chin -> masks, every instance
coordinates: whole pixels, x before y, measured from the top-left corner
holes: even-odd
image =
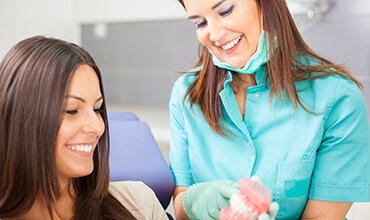
[[[91,174],[93,171],[93,166],[92,168],[86,169],[85,170],[81,170],[75,173],[78,173],[77,177],[75,178],[87,176]]]
[[[229,60],[229,62],[225,62],[229,65],[234,68],[239,69],[243,68],[246,64],[248,61],[247,59],[247,61],[235,60]]]

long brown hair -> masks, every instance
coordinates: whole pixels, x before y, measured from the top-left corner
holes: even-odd
[[[15,45],[6,55],[0,64],[0,205],[0,218],[7,218],[16,217],[26,213],[30,210],[38,193],[42,193],[48,206],[48,210],[52,219],[52,203],[60,197],[61,191],[58,180],[55,162],[55,144],[60,122],[62,104],[69,84],[73,74],[79,65],[84,64],[90,65],[95,71],[99,79],[101,92],[104,96],[101,74],[92,57],[83,49],[77,45],[57,39],[40,36],[36,36],[24,40]],[[108,160],[109,150],[108,135],[109,137],[105,102],[101,108],[106,130],[100,139],[93,156],[94,164],[94,170],[90,175],[73,179],[71,183],[76,191],[74,219],[133,219],[133,215],[109,193],[109,167]]]
[[[263,18],[264,29],[268,34],[270,43],[277,41],[277,44],[271,43],[269,49],[270,60],[266,65],[266,74],[265,83],[269,88],[270,101],[274,98],[282,98],[286,95],[293,104],[295,108],[299,105],[308,112],[313,113],[302,104],[295,86],[295,83],[303,80],[319,78],[334,74],[340,75],[351,80],[361,88],[360,82],[353,77],[346,69],[343,65],[335,64],[317,54],[305,43],[296,26],[286,4],[285,0],[255,0],[261,7]],[[198,76],[188,89],[185,97],[189,96],[190,105],[198,104],[206,120],[213,130],[222,135],[227,136],[222,125],[222,114],[221,101],[218,94],[223,88],[223,84],[226,78],[226,70],[218,68],[214,65],[208,49],[200,45],[200,55],[196,66],[202,66],[201,70],[195,73]],[[307,65],[299,59],[303,55],[319,61],[320,65],[312,66]],[[183,0],[179,0],[179,1],[186,10]],[[309,75],[313,72],[321,73],[314,75]]]

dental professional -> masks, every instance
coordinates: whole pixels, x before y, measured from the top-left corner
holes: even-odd
[[[280,208],[277,214],[270,213],[269,219],[344,219],[353,202],[361,202],[370,201],[370,137],[368,113],[361,90],[361,84],[341,65],[335,64],[315,53],[303,40],[295,24],[284,0],[178,0],[186,11],[189,21],[195,24],[197,37],[201,45],[200,57],[194,69],[181,75],[174,84],[169,105],[170,113],[170,166],[175,176],[174,207],[176,219],[218,219],[220,210],[229,206],[229,197],[239,190],[236,184],[239,179],[259,176],[263,184],[272,191],[273,201],[278,203]]]
[[[84,219],[93,220],[131,220],[135,219],[146,220],[163,220],[168,218],[153,191],[141,182],[128,181],[110,182],[109,173],[109,136],[106,107],[101,74],[92,57],[82,47],[59,39],[35,36],[20,41],[8,52],[0,64],[0,219],[5,220],[13,219],[32,220],[80,220]]]

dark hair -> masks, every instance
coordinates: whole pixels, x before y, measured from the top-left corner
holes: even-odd
[[[335,64],[317,54],[305,43],[296,26],[286,4],[285,0],[254,0],[260,5],[262,12],[264,29],[268,34],[269,38],[269,42],[277,41],[277,48],[274,43],[270,43],[270,61],[266,64],[267,72],[265,82],[270,88],[270,99],[279,97],[282,98],[286,95],[294,105],[295,109],[299,105],[308,112],[313,113],[305,107],[299,98],[295,86],[295,82],[310,79],[324,77],[333,74],[341,75],[353,81],[361,88],[361,83],[351,76],[343,65]],[[198,76],[188,89],[185,97],[189,96],[190,104],[198,104],[208,124],[218,133],[226,136],[226,133],[221,122],[222,116],[221,100],[218,94],[223,88],[223,84],[226,78],[226,70],[216,67],[213,63],[211,55],[206,47],[200,46],[200,55],[196,66],[200,66],[204,67],[200,71],[195,73]],[[319,61],[320,65],[312,66],[306,65],[299,59],[301,55],[305,55]],[[183,0],[179,0],[179,1],[186,10]],[[309,75],[313,72],[318,72],[318,75]]]
[[[0,187],[0,218],[6,218],[20,216],[30,210],[38,193],[43,195],[48,205],[48,210],[51,216],[52,210],[52,203],[60,197],[61,192],[58,180],[55,162],[55,144],[60,122],[62,105],[72,76],[79,65],[86,64],[94,69],[100,81],[100,89],[104,98],[101,74],[92,57],[83,49],[77,45],[62,40],[40,36],[36,36],[24,40],[15,45],[6,55],[0,64],[0,176],[1,180]],[[94,164],[94,170],[90,175],[73,179],[71,183],[76,191],[74,219],[133,219],[132,214],[109,193],[109,166],[108,162],[109,150],[108,135],[109,137],[105,102],[101,107],[103,120],[105,124],[106,130],[100,139],[93,156]]]

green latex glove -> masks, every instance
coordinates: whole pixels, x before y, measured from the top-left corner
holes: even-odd
[[[262,214],[258,216],[258,220],[274,220],[278,212],[279,208],[279,206],[277,202],[272,202],[270,205],[268,213],[262,213]]]
[[[185,194],[183,203],[185,211],[190,219],[200,219],[204,220],[209,219],[219,219],[219,214],[221,209],[225,208],[230,206],[229,200],[232,195],[239,192],[239,187],[237,183],[233,181],[227,180],[219,180],[211,182],[205,182],[193,185],[194,186],[189,187]]]

